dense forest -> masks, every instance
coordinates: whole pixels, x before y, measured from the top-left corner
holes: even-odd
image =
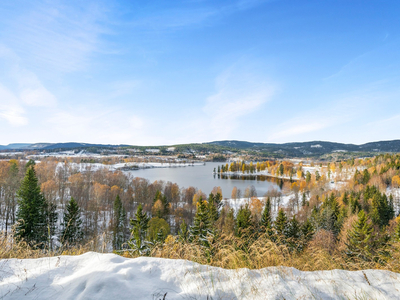
[[[275,176],[289,178],[282,183],[282,190],[272,190],[264,195],[257,195],[253,186],[242,192],[234,188],[231,195],[223,195],[218,187],[206,193],[193,187],[181,188],[176,183],[157,181],[152,183],[142,178],[133,178],[120,171],[111,171],[105,168],[92,169],[90,164],[86,164],[84,169],[78,168],[76,163],[49,158],[39,162],[19,160],[0,161],[0,215],[2,235],[2,257],[13,257],[20,246],[38,255],[55,255],[90,250],[106,252],[113,252],[132,257],[143,255],[173,258],[183,258],[228,268],[246,267],[257,268],[274,265],[285,265],[307,270],[339,268],[358,269],[367,267],[382,268],[399,271],[400,221],[398,217],[400,206],[400,155],[385,154],[370,158],[324,163],[276,160],[253,162],[238,161],[222,165],[216,172],[231,172],[248,173],[267,172]],[[239,200],[242,205],[236,210],[232,204]]]

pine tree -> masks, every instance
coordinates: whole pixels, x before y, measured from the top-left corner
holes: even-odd
[[[130,220],[131,227],[131,233],[132,237],[128,243],[131,248],[140,255],[144,255],[148,254],[149,250],[147,243],[145,241],[146,236],[149,225],[150,218],[147,215],[143,210],[142,204],[139,205],[135,214],[135,218]]]
[[[355,256],[367,261],[371,260],[374,250],[372,241],[373,237],[373,228],[368,219],[364,211],[362,209],[358,214],[358,218],[352,225],[351,231],[350,229],[347,234],[348,242],[346,243],[347,249],[347,254],[350,256]]]
[[[66,210],[64,213],[63,223],[62,224],[63,228],[60,239],[62,243],[71,246],[77,245],[82,239],[83,235],[81,227],[82,221],[80,217],[81,211],[76,200],[72,196],[70,200],[66,206]]]
[[[124,241],[124,230],[126,223],[126,213],[119,195],[118,194],[114,202],[113,221],[113,246],[114,250],[118,250],[121,249],[122,244]]]
[[[18,224],[16,228],[16,239],[26,241],[30,246],[42,248],[46,245],[49,240],[47,221],[47,206],[46,201],[40,190],[35,172],[33,166],[32,166],[27,169],[26,174],[17,193],[18,201],[18,209],[17,216]]]
[[[206,203],[200,198],[197,204],[197,210],[195,215],[193,224],[189,230],[189,242],[196,242],[206,247],[210,246],[208,238],[213,235],[211,223],[209,218],[209,214]]]
[[[273,233],[272,227],[271,208],[271,202],[269,197],[268,196],[265,207],[263,211],[260,223],[260,227],[263,232],[265,232],[268,237],[271,237]]]

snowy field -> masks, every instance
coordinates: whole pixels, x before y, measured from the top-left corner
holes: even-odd
[[[172,260],[156,258],[146,258],[128,259],[112,254],[102,254],[90,252],[80,256],[69,256],[24,260],[18,259],[0,260],[0,299],[167,299],[329,299],[400,299],[400,274],[387,271],[371,270],[351,272],[338,270],[330,271],[302,272],[293,268],[275,267],[258,270],[228,270],[206,266],[183,260]]]

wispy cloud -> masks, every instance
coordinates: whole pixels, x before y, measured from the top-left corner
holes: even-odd
[[[10,12],[16,11],[13,7],[25,4],[20,1],[15,1],[8,11],[13,18],[4,20],[4,24],[7,30],[3,34],[3,42],[17,53],[25,57],[32,62],[35,61],[38,67],[46,67],[55,71],[68,72],[83,69],[87,64],[87,60],[89,55],[98,49],[100,41],[99,36],[105,32],[99,21],[105,15],[102,9],[102,4],[96,4],[92,2],[71,3],[62,4],[55,1],[36,1],[29,4],[32,8],[16,16],[15,14]]]
[[[28,120],[25,116],[25,112],[23,108],[19,103],[19,99],[9,90],[7,88],[0,84],[0,119],[4,119],[9,123],[14,126],[20,126],[28,124]]]
[[[28,124],[29,117],[25,108],[26,106],[49,107],[53,107],[57,104],[57,99],[51,92],[46,89],[36,75],[32,72],[20,66],[20,60],[18,56],[9,49],[0,45],[0,64],[2,67],[0,70],[0,117],[6,120],[11,124],[20,126]]]
[[[277,142],[300,141],[310,139],[318,139],[320,133],[339,126],[355,120],[366,112],[362,105],[367,103],[371,99],[364,98],[359,95],[348,95],[331,99],[326,98],[326,102],[322,103],[318,106],[310,110],[297,112],[294,116],[282,122],[274,125],[267,138],[269,142]]]
[[[271,2],[271,0],[240,0],[238,1],[222,1],[218,2],[214,1],[186,1],[186,3],[190,3],[192,5],[176,8],[178,7],[172,7],[160,10],[160,11],[133,21],[131,24],[138,27],[144,27],[148,30],[176,29],[191,26],[198,26],[203,24],[241,11],[250,9],[266,2]]]
[[[210,96],[206,99],[206,103],[203,110],[207,116],[209,129],[217,136],[222,137],[227,137],[237,127],[240,118],[254,112],[270,99],[276,89],[265,78],[261,78],[257,75],[253,74],[243,66],[235,65],[222,73],[216,79],[216,93]]]

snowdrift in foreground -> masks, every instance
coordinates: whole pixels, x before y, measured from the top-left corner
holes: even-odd
[[[353,272],[337,270],[332,271],[302,272],[292,268],[268,268],[260,270],[228,270],[206,266],[187,261],[150,258],[127,259],[113,254],[100,254],[91,252],[80,256],[64,256],[48,258],[23,260],[18,259],[0,260],[0,299],[162,299],[167,292],[165,299],[333,299],[400,299],[400,274],[387,271],[371,270]]]

